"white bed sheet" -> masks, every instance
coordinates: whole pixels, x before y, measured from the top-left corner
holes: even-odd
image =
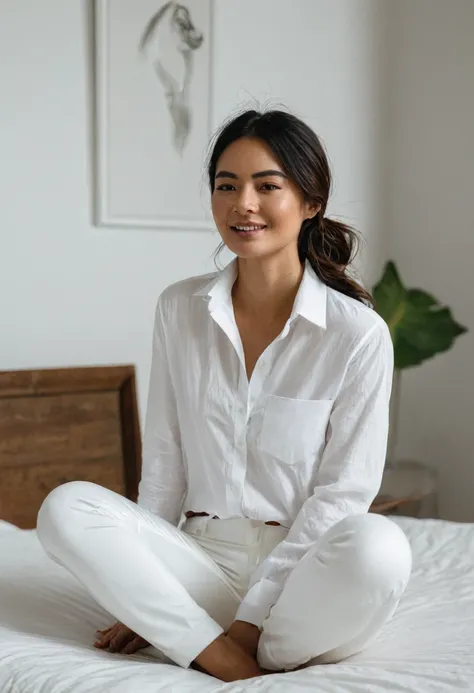
[[[271,675],[243,682],[224,684],[201,673],[160,662],[152,649],[130,657],[95,650],[91,644],[96,629],[110,624],[110,616],[92,600],[75,579],[45,556],[33,531],[11,531],[11,526],[0,525],[0,693],[185,693],[397,693],[401,692],[426,693],[474,691],[474,525],[449,523],[441,521],[398,518],[398,522],[408,535],[414,552],[414,570],[409,587],[394,617],[368,650],[340,664],[313,667],[293,673]]]

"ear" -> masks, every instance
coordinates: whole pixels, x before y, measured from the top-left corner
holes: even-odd
[[[306,207],[306,211],[305,218],[307,219],[311,219],[315,217],[321,209],[321,204],[316,204],[318,205],[307,205]]]

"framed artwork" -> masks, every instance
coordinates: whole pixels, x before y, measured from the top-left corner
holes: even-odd
[[[95,0],[96,176],[96,223],[101,226],[140,227],[163,229],[212,229],[204,170],[204,163],[211,134],[213,0]]]

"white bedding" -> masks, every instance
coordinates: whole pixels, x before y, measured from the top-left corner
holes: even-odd
[[[231,684],[224,684],[203,674],[160,662],[152,649],[131,657],[97,651],[91,645],[95,630],[108,624],[111,619],[67,572],[45,556],[33,531],[12,531],[12,526],[0,525],[0,693],[9,693],[219,693],[398,693],[402,691],[417,693],[474,691],[474,525],[448,523],[442,521],[399,518],[398,522],[407,533],[414,551],[414,572],[408,590],[395,616],[368,650],[341,664],[313,667],[293,673],[273,675]]]

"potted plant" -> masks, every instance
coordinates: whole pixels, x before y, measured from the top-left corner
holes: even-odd
[[[397,443],[400,405],[401,374],[403,370],[417,366],[441,352],[449,350],[457,337],[468,330],[454,320],[449,308],[441,304],[431,295],[419,289],[409,289],[404,286],[394,262],[390,261],[386,264],[382,277],[373,290],[376,310],[386,322],[389,328],[394,347],[394,378],[390,409],[390,428],[386,466],[387,470],[396,468],[395,448]]]

